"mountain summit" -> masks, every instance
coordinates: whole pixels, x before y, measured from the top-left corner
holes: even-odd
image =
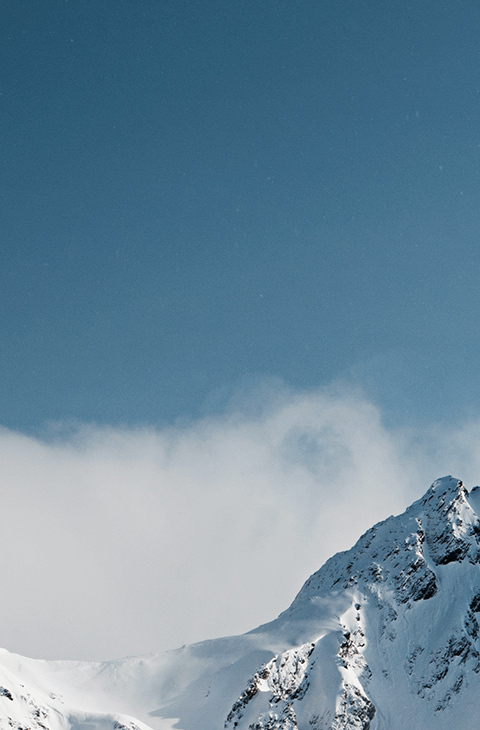
[[[101,663],[45,662],[22,658],[5,651],[0,654],[0,730],[136,730],[177,728],[183,730],[376,730],[429,730],[476,729],[480,691],[480,517],[480,487],[468,492],[462,482],[449,476],[435,481],[424,496],[399,516],[391,517],[368,530],[351,550],[337,554],[308,579],[289,608],[273,621],[243,635],[199,643],[161,655]]]

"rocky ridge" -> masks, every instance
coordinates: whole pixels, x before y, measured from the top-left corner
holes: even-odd
[[[368,530],[350,551],[336,555],[309,578],[290,607],[277,621],[285,627],[304,616],[311,618],[318,612],[319,628],[324,621],[322,606],[328,596],[340,609],[337,632],[322,633],[310,646],[300,669],[290,666],[287,680],[271,676],[269,667],[287,665],[289,652],[274,659],[257,673],[226,722],[225,727],[277,730],[302,727],[326,730],[349,729],[367,730],[385,726],[384,721],[376,723],[377,708],[393,716],[384,705],[386,695],[389,699],[399,686],[405,694],[395,704],[422,701],[429,706],[434,716],[450,707],[466,682],[476,684],[480,666],[478,615],[480,611],[480,522],[471,502],[479,497],[478,487],[470,495],[461,481],[448,477],[435,482],[421,500],[415,503],[402,515],[390,518]],[[332,676],[337,672],[337,691],[317,703],[317,709],[311,713],[310,703],[305,701],[305,690],[299,693],[292,678],[298,677],[304,687],[315,672],[315,666],[321,654],[323,665],[330,659]],[[402,727],[398,718],[386,727]],[[450,624],[445,626],[444,615],[452,616]],[[330,638],[328,649],[324,645],[326,636]],[[279,713],[279,696],[284,704]],[[285,685],[293,690],[280,692]],[[268,694],[267,702],[258,695]]]

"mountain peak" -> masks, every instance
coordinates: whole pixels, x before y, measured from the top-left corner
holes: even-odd
[[[369,529],[349,551],[337,554],[307,580],[291,607],[304,601],[305,596],[311,596],[325,590],[333,590],[336,586],[345,589],[355,584],[370,592],[388,580],[399,603],[429,599],[437,592],[438,586],[433,566],[443,565],[468,558],[474,565],[480,560],[480,524],[474,507],[477,500],[480,508],[480,489],[475,487],[471,496],[461,480],[446,476],[434,482],[421,499],[415,502],[401,515],[388,518]]]
[[[450,710],[461,687],[472,686],[479,688],[480,658],[478,615],[480,611],[480,527],[477,512],[480,508],[480,488],[475,488],[469,493],[461,480],[448,476],[435,481],[423,496],[400,515],[386,519],[369,529],[350,550],[335,555],[307,580],[290,607],[269,626],[284,635],[304,640],[314,639],[309,661],[327,661],[326,637],[338,636],[335,655],[330,654],[330,672],[335,665],[341,678],[335,703],[325,704],[324,715],[328,722],[317,726],[323,729],[368,728],[451,727]],[[383,715],[391,720],[377,724],[376,710],[384,704]],[[416,708],[417,715],[404,712],[405,701]],[[394,707],[402,708],[404,720],[396,715]],[[262,726],[253,724],[254,730],[262,730]],[[281,723],[271,728],[284,728]],[[423,713],[424,721],[418,722]]]
[[[478,488],[474,488],[470,495],[463,482],[449,477],[445,477],[434,482],[420,502],[424,509],[426,528],[426,538],[431,558],[436,565],[447,564],[454,561],[461,561],[467,557],[474,563],[478,563],[480,555],[479,546],[480,529],[479,524],[479,519],[475,510],[477,500]],[[416,508],[414,503],[411,509]]]

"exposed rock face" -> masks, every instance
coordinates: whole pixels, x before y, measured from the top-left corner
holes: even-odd
[[[244,715],[248,705],[260,691],[268,694],[269,711],[255,722],[253,726],[260,729],[266,727],[273,729],[289,727],[297,727],[296,715],[292,705],[295,700],[301,701],[309,688],[308,671],[310,664],[309,660],[315,648],[315,643],[310,643],[296,649],[287,651],[277,656],[261,668],[259,672],[255,674],[227,717],[224,728],[237,727]]]

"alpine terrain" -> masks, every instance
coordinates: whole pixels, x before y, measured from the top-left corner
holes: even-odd
[[[160,655],[100,663],[39,661],[0,651],[0,730],[136,730],[177,728],[183,730],[407,730],[472,730],[480,726],[480,487],[468,492],[462,482],[447,476],[435,482],[421,499],[399,516],[388,518],[365,533],[351,550],[336,555],[309,578],[289,608],[276,619],[244,635],[203,642]]]

